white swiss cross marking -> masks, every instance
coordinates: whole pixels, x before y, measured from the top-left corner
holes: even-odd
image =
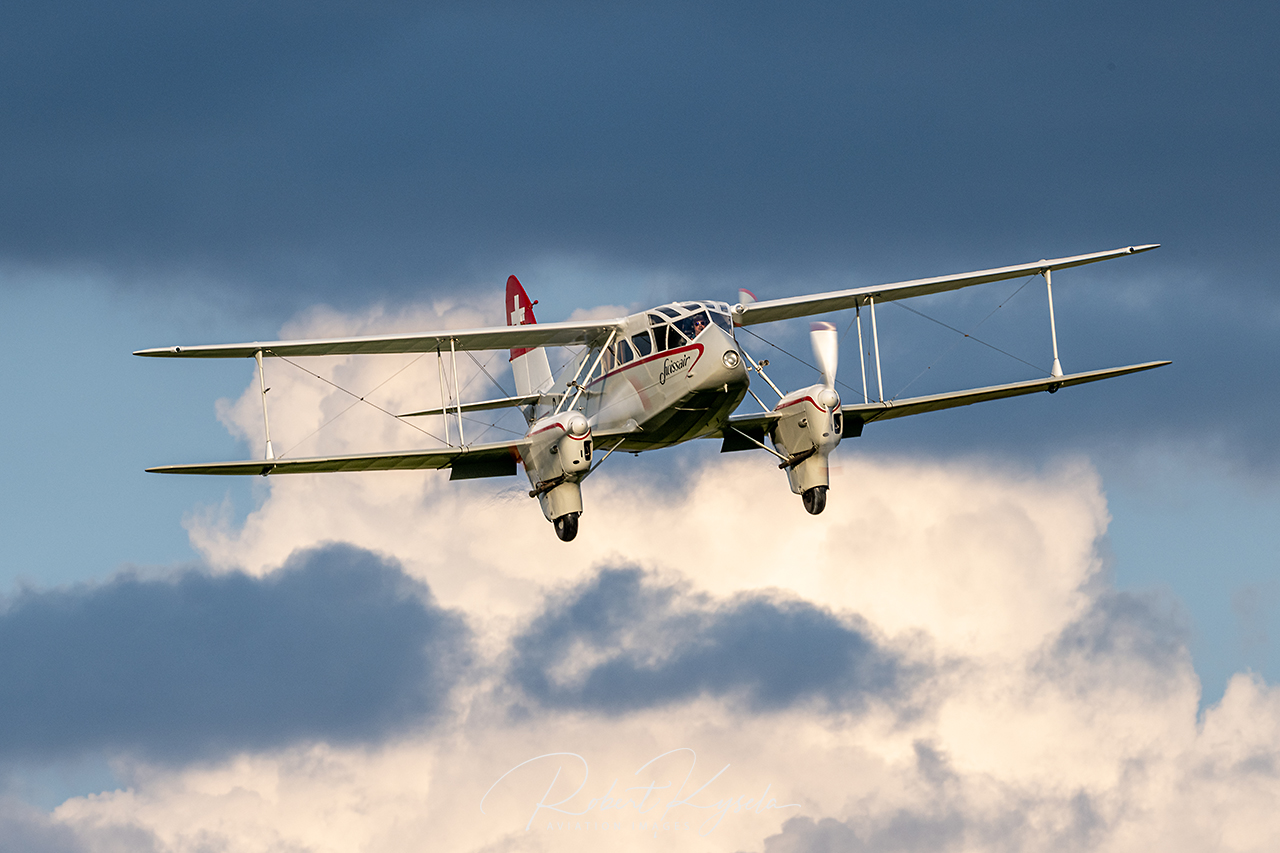
[[[510,316],[512,326],[524,324],[525,316],[525,310],[520,304],[520,299],[519,294],[513,294],[513,310]]]

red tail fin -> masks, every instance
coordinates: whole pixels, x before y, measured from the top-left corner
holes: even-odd
[[[536,324],[533,308],[533,303],[516,277],[512,274],[508,279],[506,289],[507,326],[512,326]],[[528,352],[528,348],[512,348],[510,352],[510,359],[514,360]]]

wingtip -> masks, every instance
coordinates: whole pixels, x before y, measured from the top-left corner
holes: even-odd
[[[1153,250],[1161,247],[1161,244],[1146,244],[1142,245],[1129,247],[1129,253],[1134,254]]]

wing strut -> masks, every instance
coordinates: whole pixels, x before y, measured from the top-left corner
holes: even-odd
[[[447,446],[452,447],[449,425],[448,408],[448,400],[446,396],[446,388],[443,365],[442,354],[438,345],[436,351],[437,352],[438,374],[440,390],[441,411],[443,423],[445,431],[445,441]]]
[[[265,378],[263,362],[263,350],[259,349],[255,351],[255,359],[257,364],[263,408],[264,429],[265,437],[265,460],[272,460],[276,459],[270,435],[266,394],[269,389],[265,384]]]
[[[862,384],[864,403],[869,403],[866,372],[865,357],[865,346],[863,340],[862,328],[860,314],[860,304],[855,307],[855,321],[857,326]]]
[[[450,337],[450,346],[452,365],[454,393],[459,435],[459,448],[466,448],[465,439],[463,433],[463,422],[460,397],[460,391],[458,383],[458,376],[456,356],[456,340]]]
[[[1059,359],[1054,312],[1051,278],[1051,268],[1044,268],[1043,273],[1046,283],[1048,298],[1050,327],[1053,353],[1053,361],[1050,376],[1059,377],[1064,374]]]
[[[876,372],[878,387],[879,401],[884,403],[883,385],[881,367],[880,349],[878,343],[878,335],[875,310],[875,299],[873,295],[868,298],[868,303],[870,307],[873,344],[875,355]]]

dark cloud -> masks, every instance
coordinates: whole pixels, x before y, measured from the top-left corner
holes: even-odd
[[[1030,797],[1006,790],[1006,799],[990,809],[966,803],[962,794],[944,795],[930,808],[894,810],[888,814],[845,819],[796,817],[785,822],[780,833],[764,839],[763,853],[940,853],[972,849],[1005,850],[1012,851],[1030,849],[1071,850],[1095,849],[1109,830],[1090,797],[1082,791],[1070,797]]]
[[[546,708],[590,710],[618,714],[709,696],[726,697],[756,711],[780,710],[801,703],[818,703],[832,710],[859,710],[872,700],[902,701],[916,675],[914,667],[878,641],[860,618],[838,616],[808,603],[756,594],[715,601],[674,586],[662,586],[635,569],[605,569],[589,580],[549,600],[545,611],[515,641],[507,678],[532,701]]]
[[[41,262],[100,261],[120,271],[204,270],[231,286],[301,285],[303,301],[369,284],[383,293],[445,273],[505,264],[533,253],[581,253],[643,267],[908,276],[1007,253],[1053,253],[1157,239],[1207,253],[1225,239],[1242,246],[1271,234],[1277,213],[1270,157],[1278,60],[1265,34],[1276,10],[1254,5],[1085,3],[1053,10],[1007,4],[799,5],[523,3],[324,5],[222,3],[187,8],[142,1],[102,6],[65,2],[12,6],[2,20],[5,134],[3,254]],[[1264,270],[1256,251],[1232,256],[1231,267]]]
[[[373,741],[429,720],[441,711],[468,658],[469,634],[459,618],[435,605],[426,587],[405,575],[396,563],[351,546],[331,545],[294,555],[281,570],[263,578],[187,571],[159,581],[123,575],[105,583],[18,594],[0,614],[0,757],[38,759],[96,751],[129,751],[164,760],[181,760],[243,749],[264,749],[312,739],[345,742]]]
[[[1082,692],[1097,691],[1111,693],[1117,689],[1137,691],[1146,696],[1162,696],[1183,686],[1180,677],[1192,671],[1188,644],[1190,633],[1185,613],[1168,597],[1153,591],[1123,591],[1104,588],[1081,616],[1069,625],[1051,642],[1032,667],[1039,677],[1065,688]]]

